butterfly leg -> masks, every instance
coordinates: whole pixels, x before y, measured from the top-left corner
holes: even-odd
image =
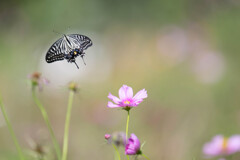
[[[76,62],[75,62],[75,58],[73,58],[70,54],[66,54],[65,57],[67,59],[68,63],[72,63],[72,62],[76,64],[75,65],[77,66],[78,70],[79,68]]]
[[[79,70],[79,68],[75,60],[76,59],[69,59],[69,62],[72,63],[72,62],[75,63],[76,66]]]
[[[75,64],[78,69],[79,69],[79,68],[76,62],[74,61]]]
[[[85,56],[83,55],[81,55],[81,57],[85,65],[86,65],[86,64],[83,57]]]

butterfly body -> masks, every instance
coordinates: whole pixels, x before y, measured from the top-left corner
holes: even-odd
[[[86,36],[78,34],[72,34],[68,35],[63,35],[63,37],[57,40],[49,49],[47,53],[45,58],[47,63],[51,63],[56,61],[60,61],[66,59],[68,62],[72,63],[72,62],[76,64],[76,65],[78,69],[78,66],[75,61],[78,56],[81,56],[82,60],[85,54],[84,51],[85,50],[89,47],[92,46],[92,42],[91,39]]]

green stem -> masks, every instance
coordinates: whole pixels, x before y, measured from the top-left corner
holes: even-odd
[[[58,143],[53,130],[50,124],[50,123],[47,113],[45,109],[38,99],[36,95],[35,88],[33,88],[32,93],[33,98],[36,104],[41,112],[46,124],[48,129],[50,133],[51,138],[56,152],[58,159],[59,160],[61,159],[61,152],[60,147]]]
[[[128,113],[126,127],[126,139],[128,139],[128,130],[129,124],[130,114],[129,110],[127,111]]]
[[[119,160],[121,160],[120,154],[116,146],[113,144],[113,146],[115,150],[115,151],[117,154]]]
[[[25,160],[24,155],[20,146],[17,139],[12,127],[7,115],[5,111],[5,108],[2,102],[1,97],[0,99],[0,106],[4,117],[10,133],[14,142],[15,145],[19,155],[20,160]]]
[[[128,113],[126,127],[126,140],[128,140],[128,132],[129,124],[130,114],[130,110],[127,110]],[[129,156],[127,154],[127,159],[129,160]]]
[[[142,154],[142,155],[145,159],[150,160],[145,154]]]
[[[68,143],[69,127],[71,114],[73,99],[74,95],[74,91],[70,91],[69,96],[68,106],[67,111],[65,123],[64,136],[63,147],[62,160],[66,160],[67,159]]]

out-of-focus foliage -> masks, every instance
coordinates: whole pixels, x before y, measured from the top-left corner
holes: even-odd
[[[240,48],[239,43],[240,31],[240,4],[238,0],[135,0],[131,1],[125,0],[120,1],[114,0],[54,0],[50,1],[44,0],[39,1],[27,0],[0,1],[0,91],[6,107],[7,112],[22,146],[27,150],[34,150],[29,143],[29,138],[36,143],[51,142],[48,133],[38,135],[38,131],[47,131],[40,113],[31,98],[31,92],[27,80],[27,75],[35,71],[42,72],[42,75],[50,80],[50,84],[43,89],[39,96],[47,110],[58,139],[62,143],[64,122],[68,98],[67,85],[70,81],[78,81],[80,92],[75,96],[70,130],[69,159],[73,160],[84,159],[102,159],[109,160],[113,159],[113,148],[105,143],[104,138],[105,133],[111,133],[117,131],[124,131],[127,115],[120,110],[107,109],[107,96],[109,92],[116,95],[119,88],[124,84],[132,86],[135,92],[143,88],[147,89],[149,97],[137,108],[131,111],[130,128],[129,133],[134,132],[142,142],[146,141],[144,151],[152,160],[170,160],[203,159],[202,152],[202,145],[216,134],[230,135],[240,133],[240,89],[239,85],[240,79],[239,68]],[[50,64],[45,63],[45,55],[48,49],[54,41],[61,37],[63,33],[77,33],[89,36],[93,42],[93,46],[86,51],[86,67],[79,58],[79,70],[73,65],[63,61]],[[15,160],[17,155],[12,140],[0,114],[0,160]],[[46,147],[51,147],[50,143],[45,143]]]

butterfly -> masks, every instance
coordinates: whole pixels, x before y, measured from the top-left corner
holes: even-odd
[[[75,63],[76,67],[77,66],[78,70],[79,68],[76,62],[76,57],[80,56],[83,60],[84,64],[86,65],[86,64],[83,58],[85,54],[84,49],[85,51],[88,47],[92,46],[92,42],[91,39],[86,36],[78,34],[72,34],[66,35],[64,34],[62,38],[58,39],[55,43],[54,42],[47,52],[45,59],[47,63],[51,63],[57,61],[66,60],[70,63]]]

